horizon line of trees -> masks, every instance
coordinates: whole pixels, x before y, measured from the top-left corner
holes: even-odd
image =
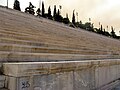
[[[91,18],[89,18],[89,22],[86,22],[84,25],[81,20],[80,22],[79,20],[79,23],[77,19],[77,23],[76,20],[76,15],[78,19],[78,13],[77,12],[75,17],[75,10],[73,10],[72,22],[70,22],[68,15],[68,13],[66,13],[66,17],[64,17],[61,15],[61,11],[62,7],[61,4],[57,10],[56,5],[54,5],[53,16],[52,13],[50,5],[48,8],[48,13],[45,13],[45,10],[44,1],[42,1],[42,6],[41,10],[39,7],[35,13],[35,8],[37,8],[33,5],[31,4],[33,3],[29,2],[29,6],[25,8],[25,12],[30,14],[35,15],[36,12],[37,17],[41,17],[50,19],[51,20],[52,20],[66,24],[71,27],[75,28],[79,28],[84,29],[88,31],[94,32],[99,34],[114,38],[119,39],[120,39],[120,36],[117,36],[115,32],[115,28],[112,26],[111,25],[111,30],[110,34],[108,31],[107,32],[105,28],[103,28],[102,24],[99,23],[99,28],[94,28],[94,23],[91,23]],[[13,9],[20,11],[21,11],[20,4],[21,3],[17,0],[15,0],[14,3]],[[108,30],[108,26],[107,25],[107,30]]]

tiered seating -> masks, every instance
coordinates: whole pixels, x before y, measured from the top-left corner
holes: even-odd
[[[18,11],[6,9],[4,8],[0,8],[0,61],[46,61],[57,60],[55,61],[62,60],[78,60],[95,59],[120,58],[120,41],[100,35],[83,30],[79,29],[74,29],[64,25],[64,24],[59,23],[49,20],[41,18],[38,18],[32,15],[26,14]]]

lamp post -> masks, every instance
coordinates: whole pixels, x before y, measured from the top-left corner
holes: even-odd
[[[39,2],[39,8],[41,8],[41,0]]]
[[[60,11],[60,15],[61,13],[61,11],[62,7],[63,6],[59,5]]]
[[[78,12],[76,12],[77,20],[78,23]]]
[[[7,1],[7,9],[8,7],[8,0]]]

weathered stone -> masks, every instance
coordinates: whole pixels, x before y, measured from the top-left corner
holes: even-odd
[[[74,29],[64,25],[47,19],[41,18],[41,19],[24,13],[13,10],[0,7],[0,18],[1,16],[0,20],[0,61],[3,62],[12,62],[35,61],[54,61],[75,60],[79,60],[106,59],[110,58],[115,59],[119,59],[120,57],[120,42],[119,40],[115,40],[111,38],[106,37],[92,33],[79,29]]]
[[[95,61],[97,60],[87,61],[80,61],[62,62],[34,62],[16,63],[3,63],[3,70],[5,75],[10,76],[8,80],[8,82],[10,82],[9,86],[8,84],[10,90],[95,90],[93,89],[100,90],[108,90],[113,88],[120,83],[119,79],[120,75],[120,60],[118,59],[113,59],[112,61],[110,60],[103,60]],[[10,84],[12,83],[13,85]],[[16,69],[13,69],[14,68]]]
[[[114,88],[120,84],[120,41],[116,40],[93,33],[87,32],[83,30],[78,29],[74,29],[59,23],[48,20],[43,18],[39,19],[31,15],[16,11],[11,9],[7,9],[3,7],[0,7],[0,62],[9,62],[7,63],[1,63],[0,68],[1,74],[6,76],[0,76],[0,90],[3,90],[4,87],[10,90],[109,90]],[[22,62],[20,63],[14,63],[16,62]]]

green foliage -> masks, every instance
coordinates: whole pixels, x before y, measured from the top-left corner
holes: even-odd
[[[48,12],[49,13],[45,13],[44,2],[42,2],[42,13],[41,15],[41,11],[39,7],[37,11],[36,10],[37,16],[41,16],[42,14],[42,18],[43,17],[53,20],[60,22],[63,22],[64,24],[68,24],[68,26],[75,28],[80,28],[84,29],[88,31],[90,31],[103,35],[110,37],[111,37],[115,38],[120,39],[120,36],[118,36],[116,35],[113,27],[111,27],[111,31],[112,29],[111,33],[107,32],[100,23],[98,24],[101,25],[99,28],[94,28],[94,24],[92,23],[91,22],[91,18],[89,18],[89,22],[86,22],[84,25],[81,20],[80,22],[77,21],[76,23],[75,18],[75,10],[73,10],[72,23],[70,21],[68,17],[68,15],[67,13],[65,18],[62,17],[62,15],[60,15],[60,11],[62,8],[62,6],[59,6],[60,10],[59,11],[59,8],[57,12],[56,5],[54,5],[53,17],[51,14],[51,9],[49,5]],[[34,9],[35,8],[32,4],[31,1],[29,7],[26,8],[25,11],[26,12],[34,15],[35,14]],[[20,8],[18,9],[19,5],[19,1],[15,0],[14,7],[14,9],[18,10],[20,10]],[[78,19],[78,13],[76,14],[77,16]],[[107,28],[108,30],[108,25]]]
[[[63,23],[65,24],[69,24],[70,22],[69,17],[68,19],[68,14],[66,14],[66,18],[63,18]]]
[[[83,28],[89,31],[94,31],[93,23],[92,25],[90,22],[86,22],[83,26]]]
[[[45,17],[45,13],[44,2],[42,2],[42,17]]]
[[[49,5],[48,11],[48,15],[52,16],[51,15],[51,9]]]
[[[73,11],[72,22],[75,26],[75,18],[74,9]]]
[[[49,5],[48,12],[48,16],[47,14],[48,19],[51,19],[52,21],[51,9]]]
[[[17,10],[21,11],[20,4],[21,3],[17,0],[15,0],[13,8],[16,10]]]
[[[54,19],[54,20],[59,22],[63,22],[63,18],[60,14],[59,8],[58,11],[55,16]]]
[[[103,26],[101,25],[100,31],[103,32]]]
[[[37,16],[41,16],[41,11],[39,7],[36,12]]]
[[[104,35],[109,37],[110,36],[109,32],[105,31],[104,30]]]
[[[111,27],[111,31],[112,29],[111,33],[111,37],[116,38],[116,34],[115,33],[113,27]]]
[[[57,11],[56,13],[56,5],[54,5],[54,9],[53,16],[54,20],[56,16]]]
[[[63,18],[63,23],[65,24],[69,24],[70,23],[69,18]]]
[[[30,1],[29,6],[30,7],[25,8],[25,12],[33,15],[35,14],[35,9],[34,11],[35,5],[34,7]]]

